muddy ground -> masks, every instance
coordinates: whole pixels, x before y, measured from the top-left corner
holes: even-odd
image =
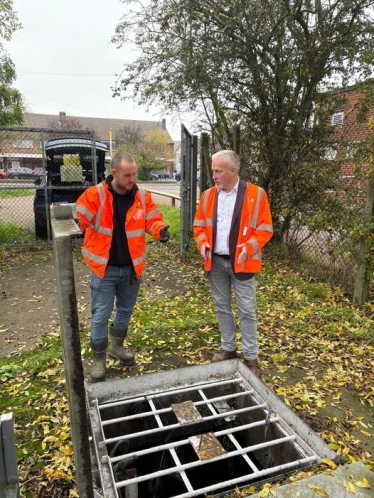
[[[24,349],[29,350],[33,349],[42,336],[56,330],[59,325],[58,306],[56,280],[56,273],[52,249],[43,249],[38,251],[21,252],[4,255],[0,270],[0,357],[5,357],[17,354]],[[90,317],[90,269],[81,257],[77,249],[74,267],[76,291],[78,306],[78,311],[81,329],[88,325]],[[157,266],[153,267],[149,264],[142,277],[142,287],[153,288],[166,297],[172,297],[179,294],[184,284],[179,277],[177,282],[173,282],[170,278],[170,267],[165,268],[158,262]]]
[[[55,269],[52,251],[47,250],[14,253],[4,262],[6,266],[0,273],[1,312],[0,319],[0,357],[5,357],[14,354],[23,349],[29,350],[34,348],[39,338],[57,328],[59,323],[57,294]],[[83,260],[78,259],[75,266],[77,296],[79,296],[80,308],[79,314],[82,319],[88,319],[90,315],[89,306],[90,299],[89,278],[89,271]]]

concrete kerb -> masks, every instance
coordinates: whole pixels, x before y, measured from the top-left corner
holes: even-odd
[[[328,474],[323,473],[310,477],[276,488],[276,494],[277,498],[315,498],[318,496],[325,496],[331,498],[352,498],[353,495],[356,498],[370,498],[374,497],[374,473],[369,470],[362,462],[356,462],[340,467]],[[355,486],[355,492],[354,494],[343,485],[351,481],[354,485],[354,482],[362,482],[365,477],[369,483],[370,488],[362,488]],[[315,485],[320,490],[327,494],[319,494],[316,490]],[[257,493],[251,498],[259,498],[261,494]]]

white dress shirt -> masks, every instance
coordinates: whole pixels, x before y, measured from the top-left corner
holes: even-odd
[[[233,213],[236,201],[239,179],[234,187],[229,193],[222,190],[218,192],[217,221],[217,224],[216,228],[214,253],[224,255],[229,255],[229,235],[231,227]]]

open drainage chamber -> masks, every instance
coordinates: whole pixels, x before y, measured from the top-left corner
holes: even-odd
[[[201,497],[208,493],[221,493],[308,466],[318,464],[322,458],[334,459],[337,455],[263,383],[238,360],[233,360],[109,382],[86,385],[86,389],[96,466],[99,472],[101,493],[106,498],[173,498]]]

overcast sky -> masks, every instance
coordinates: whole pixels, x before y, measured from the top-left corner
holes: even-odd
[[[58,114],[61,110],[73,116],[106,117],[110,118],[160,120],[166,116],[168,130],[174,140],[180,140],[180,121],[173,123],[171,119],[162,109],[152,108],[148,113],[145,107],[140,107],[130,99],[125,101],[112,97],[111,87],[115,82],[115,75],[122,71],[124,63],[135,57],[134,49],[130,46],[118,50],[110,41],[118,21],[126,9],[126,5],[117,0],[14,0],[14,7],[24,28],[16,32],[6,48],[16,66],[17,76],[16,87],[22,92],[28,111],[36,113]]]

